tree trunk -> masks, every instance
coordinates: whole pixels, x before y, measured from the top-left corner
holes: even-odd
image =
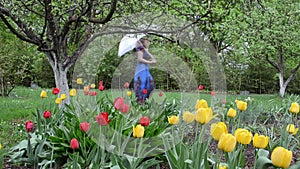
[[[70,102],[69,89],[67,75],[67,69],[64,69],[62,65],[63,64],[58,63],[57,65],[52,67],[54,73],[55,79],[56,88],[57,86],[60,90],[59,96],[60,98],[60,95],[64,93],[65,94],[67,95],[67,99],[64,100],[61,105],[65,104],[69,104]]]

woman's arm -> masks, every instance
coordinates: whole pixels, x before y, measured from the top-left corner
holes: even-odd
[[[150,61],[143,58],[143,51],[137,51],[137,53],[138,61],[142,63],[151,64],[156,63],[156,62],[155,58],[154,61],[152,57],[151,56],[152,60]]]

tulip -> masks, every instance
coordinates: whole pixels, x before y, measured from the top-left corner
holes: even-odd
[[[242,111],[245,111],[247,108],[247,102],[236,100],[236,104],[238,109]]]
[[[213,91],[211,91],[210,95],[211,93],[211,96],[213,96],[217,93]]]
[[[292,152],[282,147],[276,147],[273,151],[271,155],[271,159],[273,164],[274,165],[278,167],[284,168],[288,168],[289,167],[292,160]]]
[[[236,115],[236,110],[231,108],[230,108],[227,113],[227,116],[231,118],[234,118]]]
[[[51,117],[51,112],[47,110],[48,111],[44,111],[43,115],[44,119],[45,117],[46,119]]]
[[[201,100],[197,100],[197,102],[195,108],[197,110],[201,108],[208,108],[208,104],[206,100],[202,99]]]
[[[162,97],[163,96],[163,92],[160,91],[158,95],[160,96],[158,97]]]
[[[97,116],[95,116],[95,120],[99,123],[97,124],[104,125],[105,126],[109,124],[110,120],[108,118],[108,113],[107,112],[103,112],[101,113]]]
[[[142,125],[138,124],[135,128],[133,125],[133,136],[137,138],[140,138],[144,136],[144,127]]]
[[[95,84],[91,84],[90,86],[93,90],[96,86]]]
[[[222,135],[219,140],[218,144],[218,148],[224,151],[225,152],[231,152],[235,149],[236,143],[236,138],[231,134],[222,134]]]
[[[84,90],[83,88],[84,93],[88,93],[90,89],[90,86],[84,86]]]
[[[249,144],[251,141],[253,136],[251,132],[245,129],[238,128],[238,130],[237,128],[234,134],[237,140],[237,142],[241,143],[242,144]]]
[[[269,138],[268,136],[260,135],[258,135],[257,132],[254,136],[253,141],[254,148],[255,147],[263,149],[266,148],[268,144]]]
[[[2,144],[0,142],[0,151],[2,148]]]
[[[82,78],[77,78],[77,80],[76,81],[78,85],[80,85],[84,82],[82,82]]]
[[[69,93],[71,97],[72,97],[76,96],[76,92],[77,93],[75,89],[71,89]]]
[[[132,94],[132,92],[131,91],[127,91],[127,95],[129,98]]]
[[[104,85],[103,87],[102,85],[97,88],[101,91],[105,90],[104,89]]]
[[[124,88],[128,88],[129,87],[129,83],[127,82],[124,83]]]
[[[26,121],[25,126],[26,131],[29,132],[33,131],[34,125],[32,121]]]
[[[299,104],[295,102],[293,102],[290,107],[289,111],[292,113],[296,113],[295,114],[299,113],[299,108],[300,110],[299,105]]]
[[[146,116],[144,116],[140,118],[140,124],[143,126],[148,126],[150,122],[150,118]]]
[[[205,89],[204,88],[204,86],[203,85],[199,85],[198,89],[201,90]]]
[[[59,93],[60,89],[56,87],[57,88],[53,88],[52,93],[53,94],[55,95]]]
[[[73,138],[70,142],[70,148],[74,150],[78,148],[79,148],[79,144],[77,139],[75,138]]]
[[[180,123],[179,122],[179,116],[174,116],[174,115],[170,117],[168,117],[168,122],[173,125]]]
[[[84,132],[87,132],[89,130],[90,126],[91,125],[87,122],[83,122],[81,123],[80,124],[80,130]]]
[[[56,104],[60,104],[62,101],[62,99],[60,98],[56,98],[55,102]]]
[[[227,166],[225,164],[224,166],[220,164],[218,168],[219,169],[227,169]]]
[[[60,98],[63,100],[65,100],[67,97],[67,95],[65,94],[61,94]]]
[[[187,111],[183,113],[183,121],[188,122],[186,123],[190,123],[194,121],[195,119],[195,114],[192,113],[188,111]]]
[[[46,98],[47,96],[47,92],[44,90],[42,90],[40,94],[41,99],[42,98]]]
[[[217,122],[219,123],[214,123],[211,125],[210,132],[213,138],[218,141],[222,135],[223,134],[228,134],[228,132],[226,124],[223,122]]]
[[[211,108],[201,108],[197,110],[195,117],[196,121],[202,124],[206,124],[210,122],[210,121],[213,117],[213,113]]]
[[[145,94],[147,94],[148,90],[147,92],[147,89],[143,89],[142,93]]]
[[[295,128],[294,124],[288,124],[286,128],[286,131],[293,135],[297,134],[297,131],[298,133],[299,128]]]
[[[114,108],[118,110],[122,113],[126,113],[129,112],[130,108],[126,103],[125,105],[124,99],[123,97],[119,97],[115,99],[114,104]]]
[[[222,104],[226,104],[226,99],[224,99],[220,102],[222,102]]]

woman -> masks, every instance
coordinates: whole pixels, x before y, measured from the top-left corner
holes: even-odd
[[[154,57],[150,52],[149,54],[148,48],[150,44],[150,39],[147,37],[143,37],[137,44],[136,50],[137,58],[137,64],[135,72],[134,81],[134,89],[136,96],[137,101],[141,103],[142,103],[146,102],[144,101],[149,98],[150,94],[154,88],[154,81],[152,76],[150,73],[149,68],[149,64],[154,64],[156,63],[156,59]]]

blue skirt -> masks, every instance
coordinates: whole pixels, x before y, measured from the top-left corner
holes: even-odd
[[[135,74],[134,81],[134,89],[137,101],[142,103],[146,102],[144,101],[149,98],[151,92],[153,91],[154,87],[154,81],[152,76],[150,73],[149,69],[143,69],[145,70],[140,71]]]

